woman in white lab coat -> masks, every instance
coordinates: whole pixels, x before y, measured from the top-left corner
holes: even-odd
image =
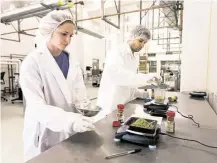
[[[91,105],[87,98],[85,85],[84,84],[81,70],[79,64],[73,60],[71,55],[64,50],[69,44],[74,33],[75,27],[72,16],[64,11],[52,11],[40,20],[39,31],[43,37],[38,48],[28,55],[22,63],[20,73],[20,83],[26,102],[23,137],[24,141],[24,160],[26,161],[57,144],[77,132],[83,132],[91,130],[94,128],[92,120],[89,118],[79,114],[75,108],[79,107],[80,108],[85,109]]]
[[[139,52],[144,46],[150,38],[150,31],[146,28],[141,25],[137,26],[132,30],[128,41],[121,46],[116,49],[112,49],[110,53],[106,57],[104,70],[102,76],[98,93],[98,98],[97,105],[103,109],[105,114],[107,114],[116,109],[118,104],[125,104],[130,101],[138,97],[145,98],[149,96],[148,92],[142,91],[137,88],[147,84],[147,82],[152,80],[156,77],[154,75],[137,73],[138,67],[138,62],[135,56],[135,52]]]

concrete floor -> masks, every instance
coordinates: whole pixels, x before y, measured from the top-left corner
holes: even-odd
[[[1,163],[23,163],[23,144],[22,140],[23,120],[23,107],[22,103],[19,103],[11,104],[11,102],[1,102],[1,157]],[[98,88],[94,88],[88,85],[87,89],[88,97],[91,98],[97,97],[97,94]],[[92,103],[93,107],[96,103],[96,100],[93,100]]]

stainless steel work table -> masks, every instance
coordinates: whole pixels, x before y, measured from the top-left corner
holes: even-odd
[[[135,154],[129,155],[108,160],[105,159],[106,156],[114,153],[139,147],[139,146],[127,143],[115,143],[113,140],[116,129],[112,128],[112,121],[116,119],[116,111],[96,123],[96,131],[81,134],[77,134],[58,144],[52,148],[32,159],[27,162],[30,163],[108,163],[173,163],[217,163],[217,149],[208,148],[196,143],[171,138],[167,136],[161,136],[156,150],[152,151],[146,147],[142,147],[142,152]],[[206,100],[191,100],[187,94],[177,93],[167,93],[167,95],[178,95],[178,102],[176,105],[183,114],[192,114],[195,120],[201,124],[201,129],[194,126],[192,121],[184,118],[177,115],[176,120],[176,131],[175,136],[179,136],[185,138],[197,140],[209,145],[217,146],[217,117],[216,115]],[[133,114],[137,104],[142,102],[137,100],[126,105],[125,113],[125,117]]]

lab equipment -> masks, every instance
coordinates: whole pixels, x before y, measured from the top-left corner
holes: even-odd
[[[0,80],[1,85],[4,85],[5,84],[4,75],[5,77],[5,72],[1,72],[0,74],[0,78],[1,82]],[[5,96],[4,98],[5,94],[5,90],[1,90],[1,99],[5,100],[3,101],[8,101],[6,98]]]
[[[161,103],[149,102],[151,103],[144,104],[144,111],[149,113],[150,115],[155,116],[166,117],[166,113],[169,107],[169,106],[170,105]]]
[[[85,109],[79,108],[78,111],[83,115],[88,117],[92,117],[98,114],[102,109],[100,107],[96,106],[95,108],[89,109]]]
[[[145,146],[147,146],[152,145],[152,146],[157,144],[158,138],[159,140],[160,127],[158,124],[154,124],[152,129],[141,129],[135,128],[131,126],[139,117],[135,117],[133,116],[129,118],[124,122],[124,123],[117,131],[115,135],[115,139],[118,139],[124,142],[139,144]],[[150,121],[156,123],[154,120],[148,120],[150,124]]]
[[[155,102],[160,103],[164,103],[165,97],[165,92],[166,90],[165,89],[157,88],[154,90],[155,96]]]
[[[99,87],[100,86],[101,74],[101,70],[99,68],[99,59],[93,59],[92,62],[92,86],[95,87]]]
[[[155,136],[156,134],[157,129],[156,125],[157,127],[157,122],[156,120],[152,120],[143,118],[132,117],[131,120],[129,127],[127,130],[128,132],[140,135],[149,136]]]
[[[105,157],[105,159],[109,159],[122,156],[130,154],[131,154],[137,153],[143,150],[140,148],[132,150],[119,153],[113,154],[109,156]]]
[[[167,115],[166,130],[166,132],[170,133],[174,133],[175,131],[175,122],[174,118],[175,116],[175,112],[173,111],[167,111],[166,115]]]
[[[208,95],[206,94],[208,93],[204,92],[198,91],[194,91],[189,93],[192,98],[203,98]]]

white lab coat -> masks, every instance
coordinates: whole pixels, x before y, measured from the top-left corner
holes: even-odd
[[[81,100],[87,96],[86,89],[84,84],[82,75],[81,70],[78,63],[73,60],[69,54],[69,67],[67,79],[66,80],[62,72],[57,64],[55,60],[49,51],[45,44],[27,56],[23,62],[21,66],[20,75],[20,83],[24,96],[26,100],[26,108],[24,122],[23,138],[24,140],[24,160],[26,161],[57,144],[75,133],[71,132],[72,133],[67,132],[69,119],[76,118],[76,116],[74,117],[67,112],[77,112],[72,105]]]
[[[103,72],[98,93],[98,98],[97,105],[101,107],[104,111],[105,115],[116,109],[118,104],[125,104],[130,101],[135,99],[136,98],[135,94],[139,91],[137,88],[145,85],[147,81],[153,78],[153,75],[147,74],[138,74],[137,71],[138,67],[138,63],[131,50],[129,44],[125,43],[117,49],[111,51],[106,57],[105,63],[105,67]]]

